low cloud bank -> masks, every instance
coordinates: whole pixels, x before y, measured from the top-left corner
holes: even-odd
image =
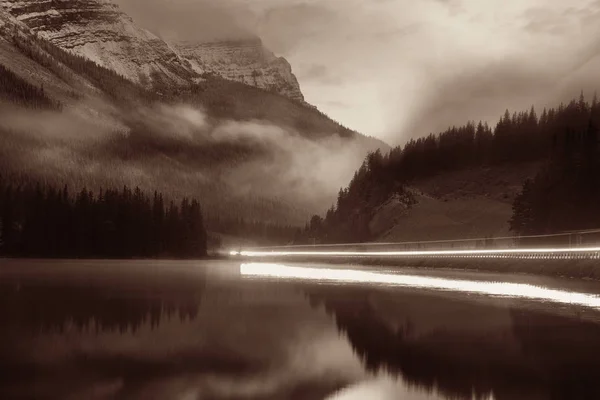
[[[201,108],[187,104],[168,105],[160,103],[120,115],[99,114],[93,117],[81,107],[70,108],[60,113],[17,109],[4,105],[0,107],[0,130],[4,131],[0,141],[0,150],[5,156],[11,170],[28,175],[39,175],[59,179],[77,176],[90,186],[97,184],[139,184],[152,190],[152,185],[163,187],[164,181],[178,182],[178,194],[199,191],[198,186],[212,185],[221,187],[219,194],[238,198],[251,197],[280,201],[311,212],[321,212],[332,203],[340,187],[345,186],[366,155],[360,139],[342,138],[336,135],[319,135],[323,139],[309,140],[291,128],[260,120],[242,121],[211,119]],[[219,158],[223,151],[238,151],[243,155],[236,159],[227,152],[229,158],[217,165],[211,160]],[[209,197],[215,193],[204,193]]]

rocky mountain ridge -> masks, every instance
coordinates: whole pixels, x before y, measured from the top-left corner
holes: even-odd
[[[236,41],[225,41],[208,43],[196,42],[169,42],[140,27],[115,4],[108,0],[0,0],[0,19],[11,18],[13,23],[20,22],[38,36],[71,53],[82,56],[116,72],[131,81],[148,87],[154,84],[185,85],[202,80],[203,74],[208,73],[230,80],[278,93],[298,101],[304,100],[299,84],[289,64],[284,58],[276,56],[265,48],[259,38]]]
[[[207,43],[183,41],[175,42],[174,46],[182,57],[189,62],[194,71],[201,73],[211,73],[219,75],[224,78],[260,88],[277,92],[295,100],[305,101],[297,80],[288,61],[284,58],[275,56],[273,52],[267,49],[259,38],[231,41],[219,41]]]

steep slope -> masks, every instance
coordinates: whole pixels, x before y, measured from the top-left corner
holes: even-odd
[[[216,74],[224,78],[260,88],[276,92],[298,101],[305,101],[298,82],[292,71],[290,64],[284,58],[275,56],[272,52],[265,48],[259,38],[245,40],[214,42],[209,43],[177,42],[175,46],[181,56],[187,60],[195,71],[199,73],[211,73]]]
[[[13,17],[22,22],[38,35],[63,49],[78,55],[84,56],[100,65],[115,71],[133,82],[144,83],[157,79],[173,84],[187,84],[193,76],[192,72],[169,46],[153,34],[136,26],[130,17],[121,12],[116,5],[107,0],[68,0],[56,1],[34,0],[1,0],[0,5],[8,11]]]

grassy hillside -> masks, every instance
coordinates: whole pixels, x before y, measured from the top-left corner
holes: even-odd
[[[411,188],[417,203],[408,208],[395,196],[377,209],[370,223],[370,228],[377,240],[383,242],[394,241],[413,241],[445,239],[473,238],[510,235],[508,221],[512,214],[512,202],[521,189],[523,182],[527,179],[533,177],[541,164],[536,162],[514,165],[492,166],[442,173],[436,176],[411,182]]]

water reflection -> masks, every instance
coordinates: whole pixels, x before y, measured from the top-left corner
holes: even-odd
[[[327,314],[312,309],[301,293],[289,285],[277,286],[239,281],[233,273],[202,274],[206,265],[188,265],[182,272],[173,266],[178,264],[166,262],[159,267],[144,266],[134,267],[94,265],[89,269],[81,265],[65,267],[59,264],[32,269],[27,266],[7,272],[0,268],[0,398],[73,399],[101,398],[106,399],[323,399],[350,383],[364,371],[346,341],[339,338]],[[239,271],[239,265],[218,267],[235,267],[231,272]]]
[[[310,280],[363,283],[368,284],[381,284],[422,289],[430,289],[472,293],[547,301],[565,304],[583,306],[600,310],[600,296],[592,294],[552,289],[526,284],[520,284],[504,282],[490,282],[407,275],[372,272],[361,270],[302,267],[280,264],[255,263],[247,263],[240,266],[241,275]]]
[[[20,330],[22,334],[29,333],[47,333],[57,332],[62,333],[67,329],[74,329],[80,331],[135,333],[144,325],[148,325],[151,329],[158,327],[162,318],[171,318],[177,316],[182,322],[193,319],[197,313],[199,297],[202,287],[195,287],[193,293],[178,292],[176,296],[160,296],[161,291],[153,288],[154,298],[140,298],[123,293],[113,292],[101,287],[74,287],[67,285],[44,285],[24,283],[9,285],[5,284],[0,286],[0,312],[5,326]]]
[[[95,391],[122,391],[135,376],[138,381],[162,375],[171,375],[192,370],[226,368],[233,369],[241,367],[219,357],[208,358],[203,354],[173,352],[176,363],[151,355],[144,357],[143,345],[137,346],[135,340],[150,336],[169,321],[179,325],[188,323],[196,317],[206,281],[201,275],[192,281],[176,274],[115,274],[111,271],[75,271],[71,274],[59,274],[55,276],[5,273],[0,278],[0,312],[2,328],[0,332],[0,398],[24,397],[43,398],[64,398],[73,391],[80,390],[79,386],[89,386]],[[88,392],[80,398],[91,396]]]
[[[418,387],[429,393],[439,392],[448,398],[473,399],[600,399],[600,357],[600,327],[595,323],[562,316],[510,308],[504,308],[412,293],[397,293],[393,295],[363,288],[320,286],[306,290],[313,307],[324,307],[334,319],[341,334],[347,337],[367,369],[376,374],[391,374],[401,377],[409,386]]]
[[[256,275],[240,275],[240,265],[223,263],[214,266],[191,264],[178,268],[178,262],[165,262],[159,265],[95,265],[89,268],[81,264],[0,269],[0,398],[73,399],[264,399],[337,399],[407,399],[411,400],[468,399],[575,399],[600,398],[600,324],[555,313],[555,306],[545,312],[522,307],[518,302],[482,302],[479,295],[457,296],[450,290],[426,290],[397,286],[353,284],[340,286],[338,281],[305,279],[261,279]]]

